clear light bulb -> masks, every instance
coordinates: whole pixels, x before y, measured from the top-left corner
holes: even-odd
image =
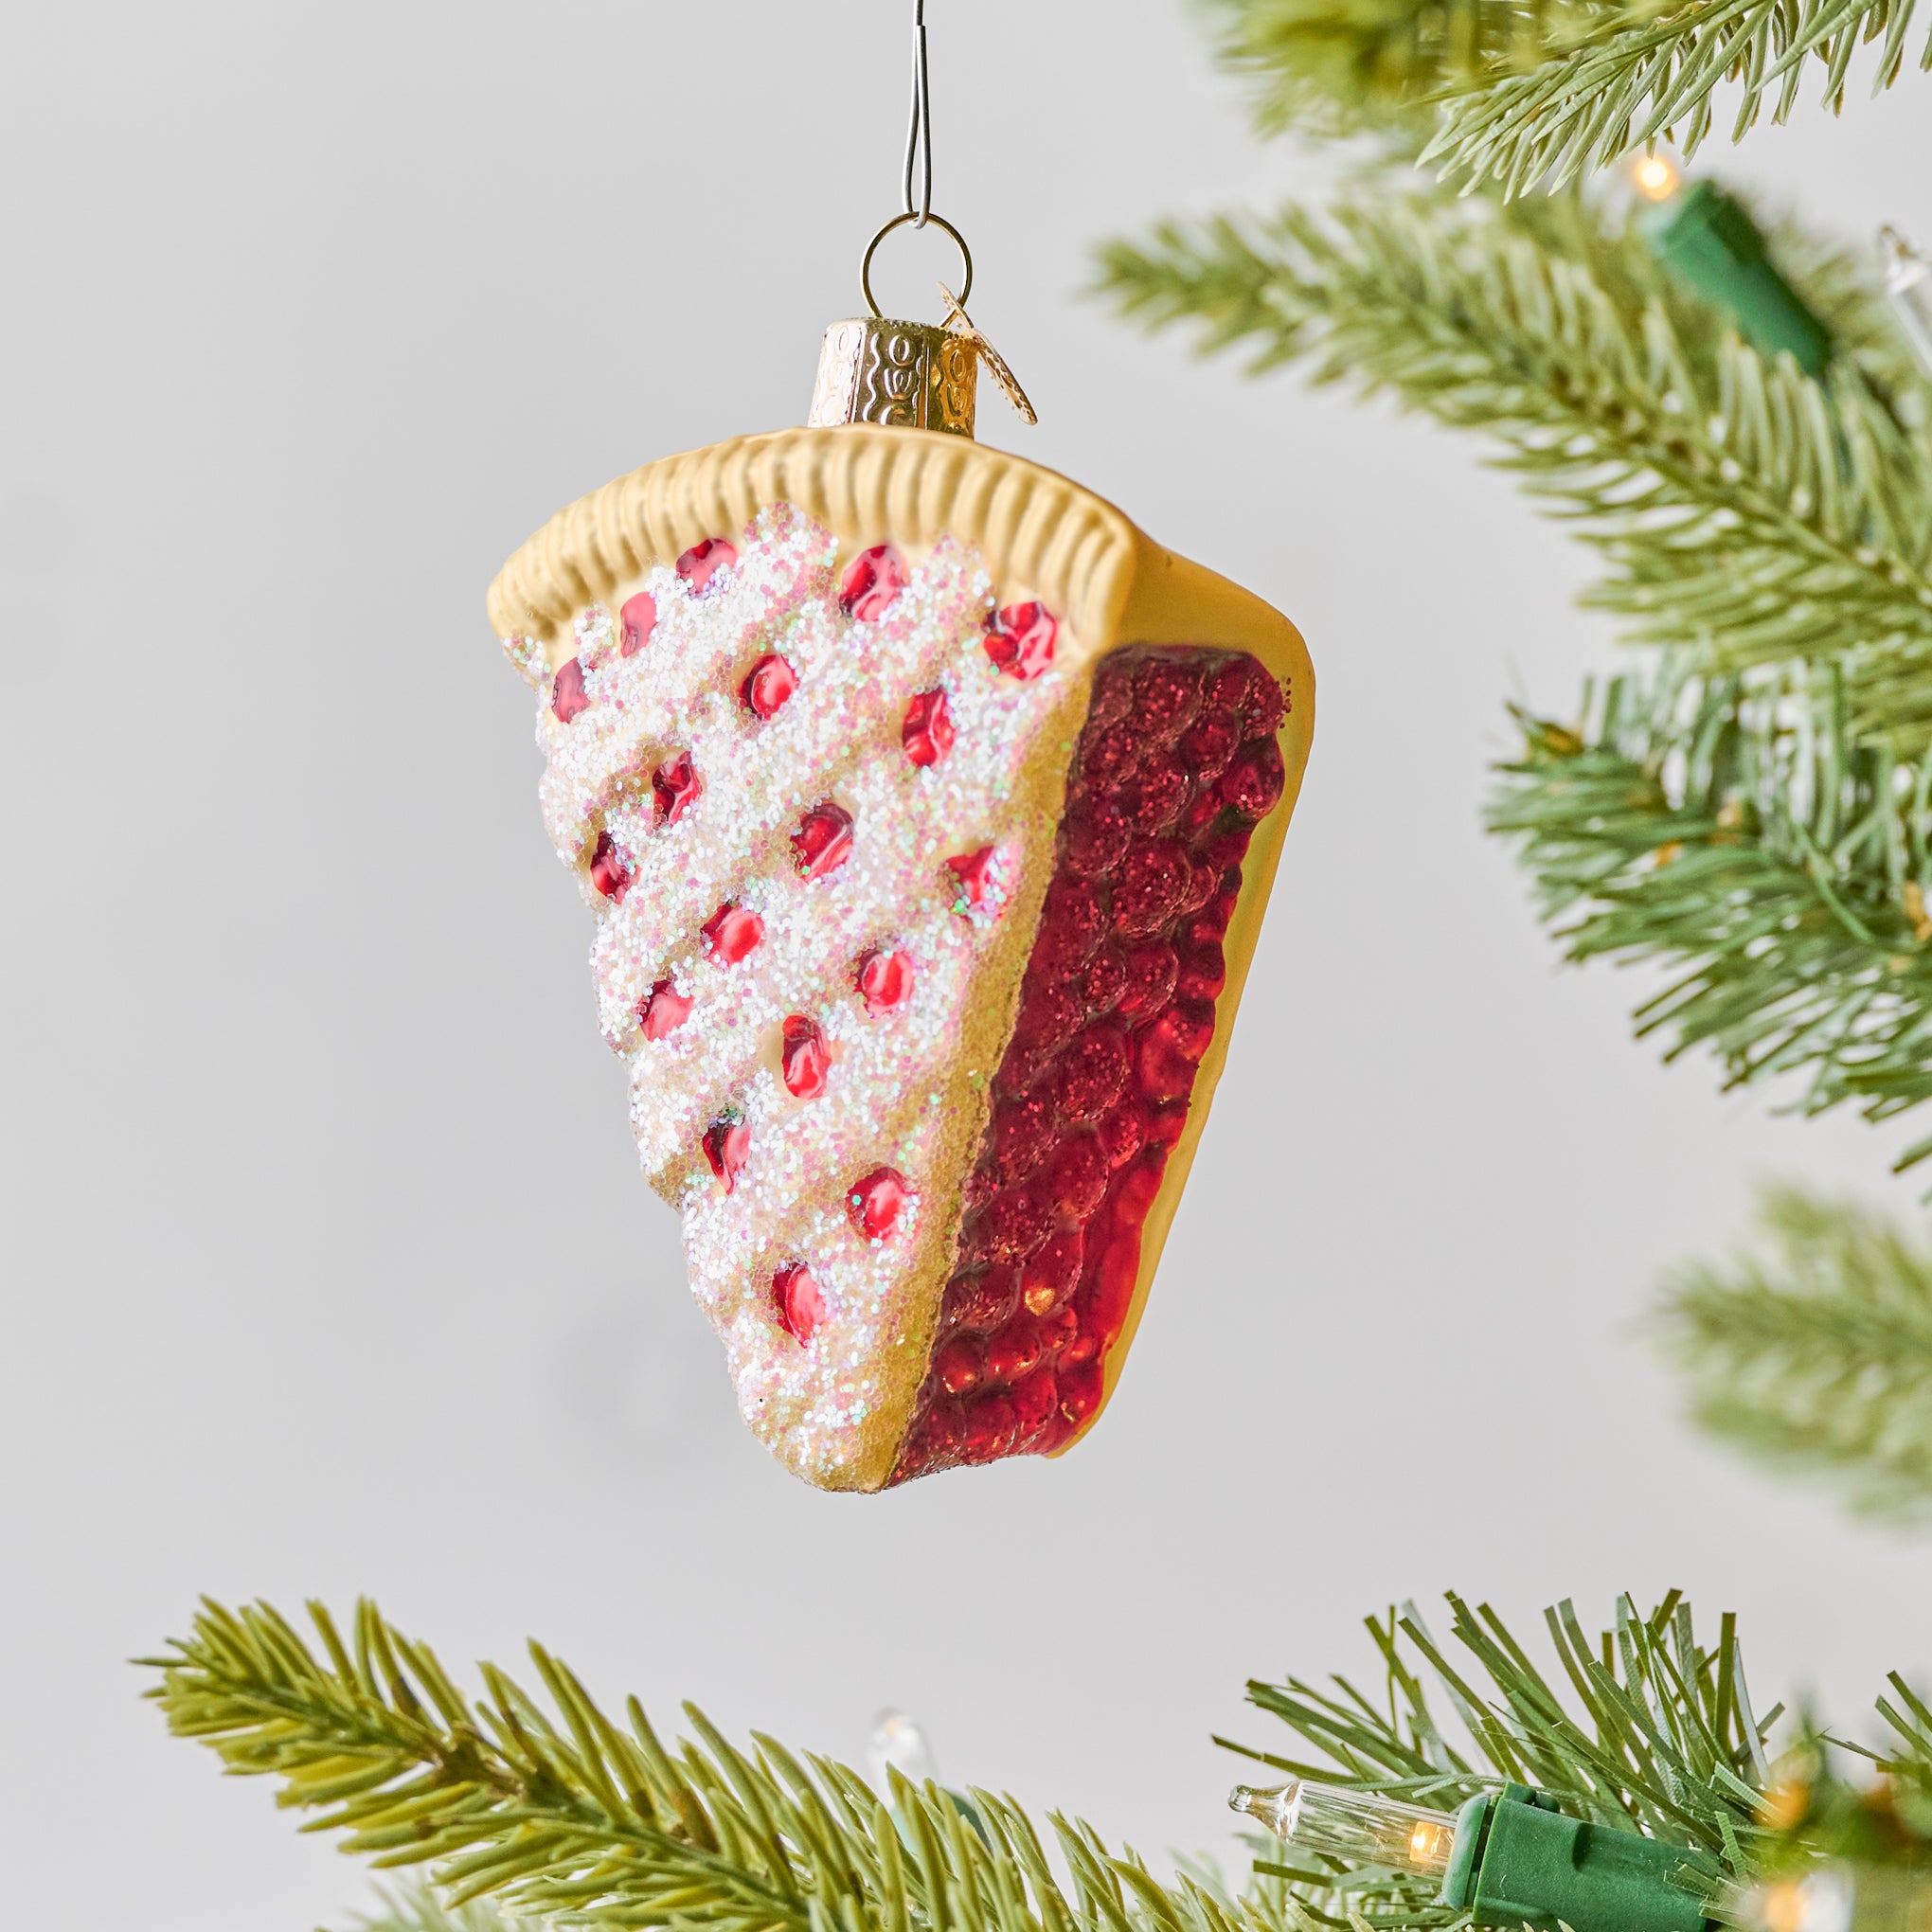
[[[1446,1870],[1456,1836],[1453,1816],[1372,1794],[1348,1791],[1298,1780],[1270,1790],[1237,1785],[1229,1798],[1230,1808],[1254,1817],[1288,1843],[1355,1863],[1433,1875]]]
[[[867,1746],[868,1766],[875,1788],[884,1793],[889,1786],[888,1769],[896,1769],[916,1787],[939,1778],[936,1764],[927,1738],[918,1724],[903,1710],[888,1708],[878,1714]]]
[[[1879,244],[1886,293],[1900,328],[1923,370],[1932,378],[1932,263],[1916,252],[1899,232],[1887,226],[1880,230]]]

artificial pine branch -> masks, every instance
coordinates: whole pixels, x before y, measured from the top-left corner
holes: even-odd
[[[412,1884],[380,1894],[382,1903],[374,1913],[362,1915],[352,1923],[349,1932],[538,1932],[532,1921],[511,1918],[492,1902],[481,1899],[460,1906],[445,1906],[424,1885]]]
[[[405,1638],[365,1601],[348,1641],[323,1608],[311,1605],[319,1652],[267,1605],[233,1612],[209,1602],[171,1655],[147,1661],[164,1673],[154,1695],[176,1734],[208,1743],[232,1773],[279,1777],[278,1803],[314,1813],[303,1830],[346,1832],[345,1851],[369,1855],[378,1868],[424,1865],[452,1907],[492,1894],[507,1908],[565,1924],[678,1927],[686,1932],[1270,1932],[1255,1909],[1185,1876],[1163,1887],[1131,1852],[1116,1855],[1084,1825],[1051,1819],[1071,1890],[1054,1878],[1036,1827],[1012,1801],[975,1790],[977,1830],[939,1786],[918,1790],[894,1773],[888,1807],[851,1772],[824,1758],[797,1759],[763,1736],[749,1756],[730,1745],[692,1706],[685,1710],[699,1741],[664,1745],[634,1698],[623,1726],[605,1717],[564,1664],[530,1647],[557,1720],[503,1673],[485,1665],[486,1700],[473,1704],[456,1689],[427,1647]]]
[[[1783,1188],[1766,1194],[1762,1214],[1765,1251],[1740,1256],[1727,1267],[1693,1266],[1678,1273],[1661,1312],[1662,1335],[1689,1375],[1695,1413],[1707,1427],[1758,1457],[1832,1479],[1861,1510],[1923,1516],[1932,1505],[1932,1252],[1864,1208]],[[1889,1712],[1925,1785],[1932,1750],[1932,1726],[1906,1702]]]
[[[1346,133],[1364,125],[1405,125],[1427,132],[1440,96],[1486,85],[1502,74],[1536,65],[1595,27],[1621,24],[1624,10],[1611,0],[1216,0],[1222,61],[1250,82],[1262,132]]]
[[[1654,17],[1633,5],[1618,24],[1598,27],[1583,43],[1525,74],[1511,76],[1449,103],[1440,129],[1422,158],[1440,163],[1448,176],[1472,182],[1494,178],[1511,196],[1539,185],[1556,188],[1662,134],[1691,153],[1712,125],[1712,94],[1727,80],[1741,83],[1733,141],[1756,123],[1768,96],[1775,123],[1788,118],[1814,59],[1824,68],[1823,97],[1834,114],[1842,109],[1849,63],[1860,45],[1879,41],[1873,93],[1890,87],[1903,70],[1914,0],[1690,0]],[[1932,38],[1928,38],[1919,65],[1932,68]]]
[[[1438,1643],[1412,1604],[1367,1623],[1386,1681],[1377,1699],[1337,1675],[1326,1690],[1299,1679],[1248,1684],[1249,1701],[1286,1724],[1298,1742],[1290,1755],[1218,1740],[1230,1749],[1290,1776],[1379,1793],[1446,1810],[1503,1781],[1527,1782],[1552,1793],[1577,1816],[1714,1853],[1738,1879],[1755,1871],[1756,1802],[1767,1772],[1762,1743],[1782,1709],[1753,1715],[1733,1617],[1725,1616],[1715,1647],[1698,1644],[1689,1605],[1674,1592],[1645,1617],[1628,1597],[1618,1600],[1614,1627],[1591,1643],[1567,1601],[1545,1613],[1547,1632],[1568,1692],[1559,1692],[1492,1608],[1450,1596],[1450,1644]],[[1422,1876],[1348,1867],[1261,1839],[1258,1871],[1286,1885],[1288,1898],[1302,1914],[1335,1926],[1360,1920],[1378,1931],[1454,1923]],[[1424,1679],[1432,1677],[1468,1741],[1461,1747],[1448,1740],[1432,1708]]]
[[[1806,1113],[1852,1100],[1875,1121],[1902,1113],[1932,1095],[1932,859],[1925,847],[1932,751],[1911,764],[1851,738],[1835,673],[1696,677],[1668,663],[1654,679],[1616,678],[1576,728],[1517,712],[1525,742],[1489,810],[1489,829],[1520,841],[1521,854],[1569,957],[1661,960],[1669,983],[1637,1011],[1639,1035],[1663,1034],[1670,1058],[1705,1044],[1721,1055],[1731,1085],[1780,1074],[1804,1077]],[[1905,1150],[1901,1168],[1932,1154],[1930,1136]]]
[[[1843,660],[1855,734],[1888,733],[1902,748],[1932,742],[1932,450],[1922,432],[1927,393],[1887,345],[1883,314],[1838,272],[1818,277],[1845,349],[1827,385],[1814,384],[1784,359],[1769,365],[1669,286],[1640,241],[1610,230],[1574,197],[1501,208],[1370,172],[1324,214],[1291,206],[1267,224],[1165,224],[1145,247],[1117,242],[1102,253],[1103,285],[1123,310],[1155,325],[1198,321],[1208,349],[1248,344],[1256,370],[1296,360],[1315,382],[1350,381],[1501,443],[1500,463],[1602,554],[1609,572],[1591,599],[1623,618],[1629,641],[1697,649],[1731,666],[1823,655]]]

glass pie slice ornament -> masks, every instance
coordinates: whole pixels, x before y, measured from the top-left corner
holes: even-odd
[[[1221,1070],[1310,739],[1314,680],[1297,630],[1263,600],[1155,544],[1109,503],[1048,470],[972,440],[977,343],[958,310],[948,328],[867,317],[828,331],[811,424],[653,461],[564,509],[510,559],[489,592],[492,624],[536,693],[545,824],[596,921],[591,971],[603,1035],[630,1071],[632,1122],[645,1177],[682,1214],[691,1289],[723,1340],[743,1419],[790,1470],[820,1488],[868,1492],[955,1466],[1065,1450],[1091,1429],[1118,1382]]]

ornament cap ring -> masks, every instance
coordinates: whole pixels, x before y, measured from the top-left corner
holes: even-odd
[[[896,230],[908,224],[924,225],[928,224],[940,229],[953,240],[960,254],[963,270],[963,283],[957,299],[962,309],[970,297],[973,281],[973,262],[969,247],[957,229],[937,213],[921,214],[916,211],[907,211],[892,217],[874,235],[862,259],[861,277],[862,291],[871,316],[877,319],[885,319],[869,284],[869,270],[880,244]]]

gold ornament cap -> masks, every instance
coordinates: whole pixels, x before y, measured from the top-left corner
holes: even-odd
[[[940,431],[972,438],[975,433],[977,357],[974,340],[951,328],[873,315],[838,321],[826,330],[807,426],[823,427],[858,422]]]

